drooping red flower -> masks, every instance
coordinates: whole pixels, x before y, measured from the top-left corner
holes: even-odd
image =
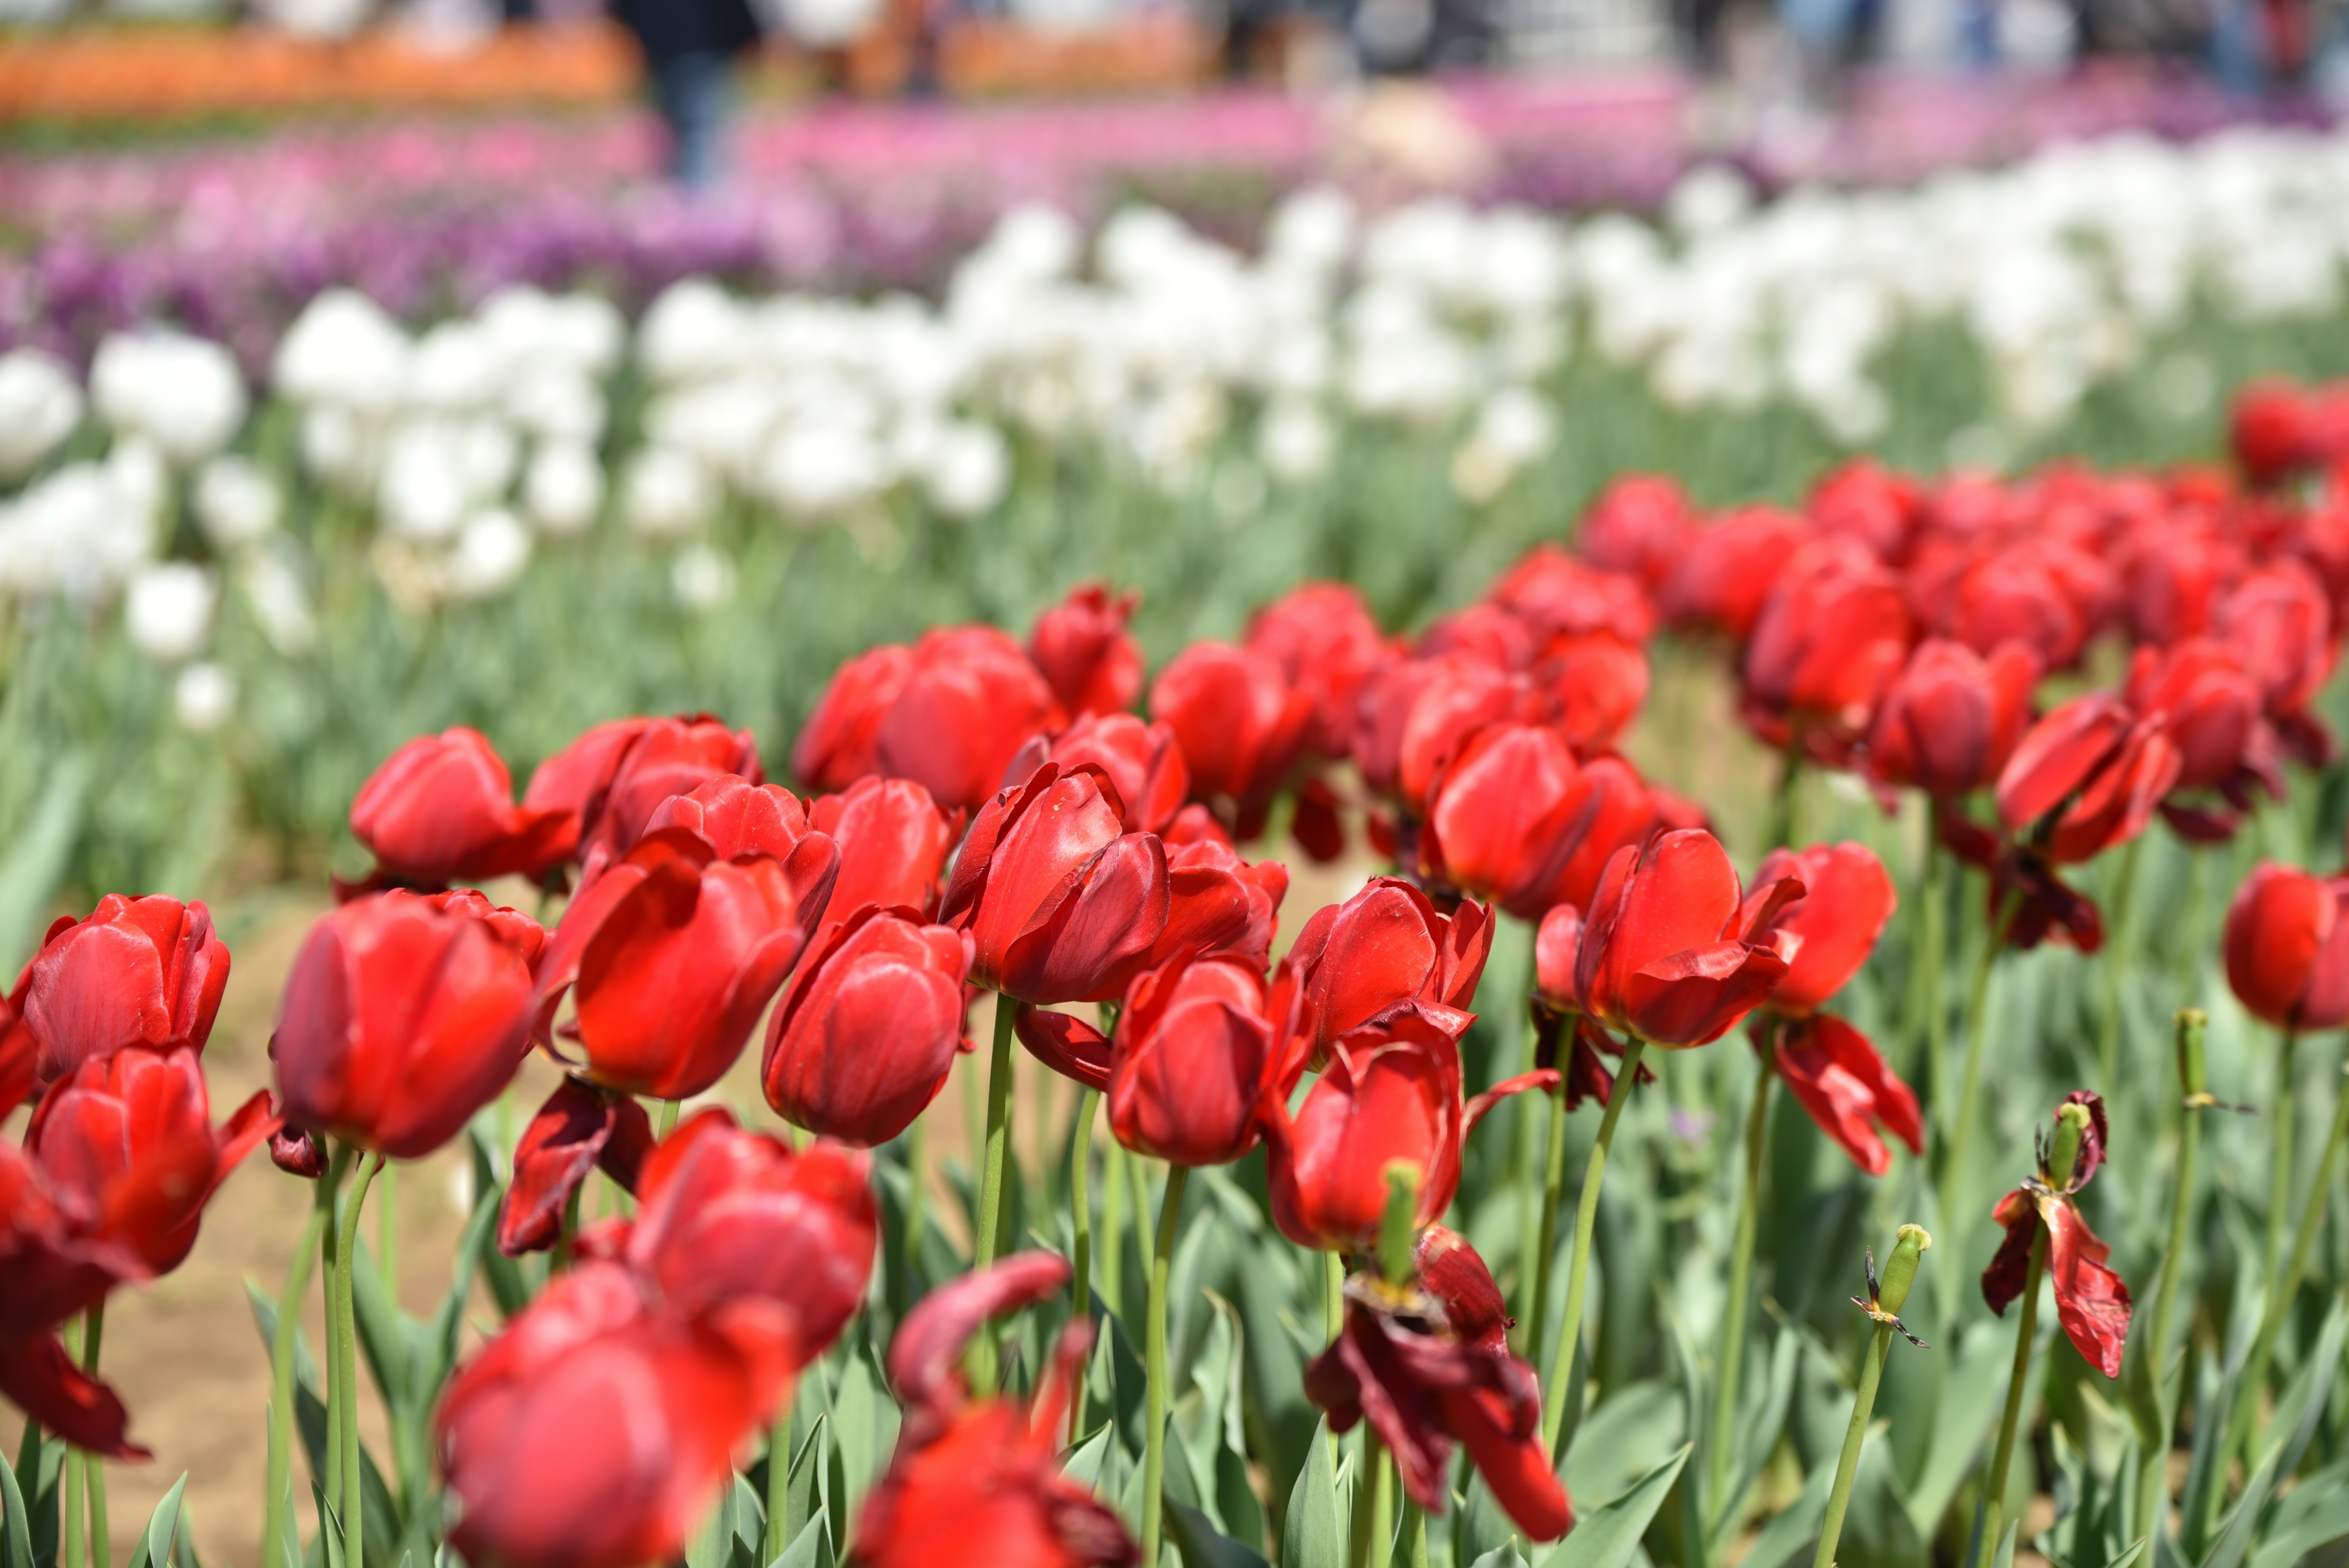
[[[1257,612],[1249,620],[1243,647],[1275,661],[1291,688],[1309,700],[1315,713],[1305,742],[1308,750],[1322,757],[1341,758],[1350,753],[1362,685],[1386,654],[1386,643],[1360,590],[1341,582],[1307,582]]]
[[[2160,713],[2140,716],[2113,692],[2092,692],[2072,700],[2048,713],[2024,735],[1998,779],[1996,797],[2000,816],[2011,833],[2030,829],[2045,857],[2055,865],[2084,862],[2141,834],[2179,775],[2183,761]]]
[[[0,1393],[45,1430],[86,1452],[124,1461],[145,1461],[152,1452],[128,1440],[129,1413],[114,1390],[81,1369],[54,1330],[19,1338],[0,1337]]]
[[[1400,877],[1373,877],[1342,904],[1323,907],[1303,927],[1288,954],[1309,1004],[1315,1064],[1325,1061],[1332,1041],[1403,1002],[1424,1002],[1464,1012],[1473,1002],[1493,942],[1492,911],[1470,899],[1448,916],[1439,913],[1423,890]]]
[[[1492,899],[1512,915],[1532,923],[1558,903],[1588,904],[1609,858],[1619,847],[1642,840],[1655,826],[1656,815],[1646,790],[1628,763],[1609,756],[1578,767],[1562,736],[1546,726],[1500,722],[1472,734],[1443,774],[1429,803],[1427,830],[1420,839],[1421,870],[1431,878]]]
[[[2252,869],[2230,902],[2221,944],[2230,988],[2248,1011],[2278,1028],[2308,1031],[2335,1029],[2349,1022],[2349,919],[2344,919],[2349,883],[2324,880],[2297,867],[2263,860]]]
[[[1279,662],[1271,656],[1226,643],[1205,641],[1191,644],[1163,668],[1150,688],[1150,715],[1173,729],[1188,767],[1192,797],[1209,805],[1244,842],[1260,835],[1267,811],[1301,754],[1317,715],[1315,696],[1290,684]]]
[[[1413,818],[1424,815],[1429,789],[1466,736],[1485,725],[1516,716],[1528,696],[1526,678],[1466,651],[1452,651],[1423,659],[1398,659],[1380,668],[1366,683],[1353,756],[1365,784],[1374,792],[1393,797]]]
[[[0,1054],[30,1051],[31,1076],[45,1084],[66,1077],[84,1064],[136,1045],[163,1051],[183,1046],[201,1054],[213,1026],[231,968],[231,953],[216,933],[207,906],[160,896],[132,898],[108,893],[86,919],[62,918],[53,924],[9,999],[16,1043],[0,1048]]]
[[[532,970],[546,941],[537,923],[469,890],[426,896],[395,889],[347,902],[315,925],[294,965],[283,996],[271,1052],[288,1123],[336,1136],[393,1158],[418,1158],[444,1144],[511,1081],[526,1052],[532,1015]]]
[[[1427,1229],[1417,1241],[1417,1279],[1406,1287],[1360,1278],[1348,1281],[1344,1325],[1338,1338],[1305,1371],[1305,1392],[1329,1415],[1332,1431],[1343,1433],[1366,1417],[1392,1454],[1406,1495],[1431,1513],[1445,1506],[1453,1442],[1459,1441],[1508,1516],[1535,1541],[1557,1540],[1573,1527],[1574,1511],[1541,1440],[1541,1397],[1534,1367],[1509,1353],[1500,1293],[1487,1268],[1464,1238],[1437,1225]]]
[[[1013,639],[994,628],[975,625],[930,629],[898,659],[879,649],[844,665],[810,715],[793,751],[793,771],[814,789],[839,790],[869,774],[913,779],[947,807],[975,808],[993,794],[1011,759],[1032,735],[1058,727],[1066,717],[1043,675]]]
[[[2041,673],[2037,656],[2021,643],[2003,643],[1986,657],[1954,640],[1930,638],[1919,645],[1879,703],[1868,743],[1868,769],[1885,784],[1916,786],[1937,799],[1954,800],[1994,782],[2029,723],[2031,695]]]
[[[560,1239],[566,1207],[592,1171],[600,1168],[626,1191],[636,1192],[642,1164],[655,1143],[649,1117],[634,1099],[567,1075],[526,1127],[512,1156],[512,1175],[500,1217],[496,1241],[502,1255],[512,1257],[553,1248]]]
[[[936,1568],[939,1564],[983,1563],[994,1568],[1133,1568],[1140,1553],[1116,1514],[1061,1470],[1058,1450],[1071,1393],[1092,1344],[1093,1323],[1081,1313],[1068,1323],[1028,1408],[1009,1397],[972,1400],[960,1369],[963,1349],[985,1319],[1055,1295],[1070,1280],[1070,1264],[1053,1253],[1022,1252],[935,1290],[908,1314],[889,1352],[890,1378],[906,1411],[895,1458],[865,1500],[855,1528],[856,1561],[866,1568]]]
[[[1073,719],[1100,714],[1122,713],[1131,709],[1141,690],[1143,666],[1141,646],[1126,628],[1141,598],[1136,591],[1113,596],[1103,583],[1089,582],[1074,587],[1062,600],[1040,612],[1031,628],[1026,650],[1065,714]]]
[[[1484,1115],[1501,1099],[1526,1089],[1553,1087],[1559,1082],[1557,1072],[1539,1070],[1512,1077],[1464,1102],[1457,1041],[1470,1017],[1431,1002],[1396,1008],[1331,1043],[1330,1063],[1291,1118],[1285,1085],[1268,1095],[1262,1107],[1268,1154],[1270,1208],[1278,1229],[1302,1247],[1356,1253],[1368,1251],[1378,1235],[1387,1199],[1386,1168],[1399,1160],[1417,1169],[1420,1226],[1440,1220],[1458,1187],[1462,1143]]]
[[[1577,967],[1576,994],[1582,1010],[1608,1027],[1626,1031],[1670,1050],[1702,1044],[1718,1038],[1767,996],[1786,973],[1795,943],[1774,928],[1779,910],[1804,890],[1798,879],[1763,881],[1744,896],[1726,852],[1708,832],[1680,829],[1619,850],[1609,860],[1593,898]]]
[[[1044,762],[1057,763],[1064,773],[1089,764],[1100,768],[1115,787],[1123,805],[1122,822],[1126,831],[1165,834],[1190,794],[1189,770],[1173,728],[1163,722],[1146,723],[1132,714],[1117,713],[1083,718],[1049,741],[1041,735],[1031,740],[1011,762],[1005,779],[1007,786],[1023,783]]]
[[[903,1132],[943,1087],[958,1051],[966,1048],[963,985],[971,960],[965,937],[944,926],[923,924],[913,910],[869,906],[827,930],[768,1022],[761,1077],[769,1105],[795,1126],[859,1147],[876,1147]]]
[[[1998,1315],[2023,1292],[2035,1233],[2043,1223],[2047,1231],[2046,1274],[2054,1289],[2061,1327],[2083,1357],[2110,1378],[2119,1376],[2133,1303],[2126,1283],[2106,1263],[2110,1249],[2090,1231],[2075,1197],[2088,1183],[2104,1157],[2108,1135],[2101,1098],[2087,1091],[2075,1091],[2064,1103],[2085,1105],[2092,1118],[2068,1183],[2059,1186],[2044,1166],[2031,1179],[1999,1200],[1992,1217],[2006,1231],[2005,1240],[1981,1278],[1984,1301]]]
[[[1881,1177],[1889,1168],[1890,1156],[1878,1129],[1900,1139],[1915,1156],[1924,1154],[1924,1127],[1921,1111],[1913,1091],[1892,1072],[1866,1035],[1835,1014],[1820,1013],[1813,1016],[1756,1022],[1756,1031],[1777,1025],[1771,1066],[1815,1124],[1870,1176]]]
[[[1586,509],[1576,527],[1574,543],[1583,558],[1600,571],[1634,576],[1651,593],[1661,589],[1677,566],[1689,538],[1697,525],[1695,510],[1681,483],[1667,474],[1626,473],[1610,480]]]
[[[483,734],[462,726],[412,739],[395,751],[366,781],[352,802],[348,819],[353,835],[376,858],[371,885],[400,885],[437,890],[453,880],[479,881],[516,872],[533,872],[569,858],[576,849],[580,823],[575,813],[563,805],[517,806],[509,769]]]
[[[698,714],[671,718],[629,718],[595,725],[533,771],[523,802],[524,810],[567,810],[580,822],[574,856],[586,869],[625,854],[646,830],[646,823],[662,802],[722,775],[739,775],[754,784],[764,779],[755,742],[748,731],[732,731],[712,715]]]
[[[829,919],[843,920],[864,907],[910,908],[926,916],[935,911],[947,858],[960,835],[961,814],[942,812],[924,787],[912,780],[875,778],[862,779],[839,794],[818,797],[808,805],[811,826],[831,836],[840,846],[840,865],[826,913]]]
[[[1816,534],[1816,526],[1799,514],[1764,505],[1733,510],[1693,534],[1659,597],[1659,606],[1669,623],[1684,629],[1712,630],[1741,644],[1751,632],[1781,571]]]
[[[1863,547],[1847,543],[1823,543],[1804,551],[1780,573],[1753,627],[1741,667],[1744,711],[1759,733],[1775,746],[1795,746],[1830,764],[1840,764],[1866,732],[1879,701],[1907,658],[1914,629],[1899,584]]]

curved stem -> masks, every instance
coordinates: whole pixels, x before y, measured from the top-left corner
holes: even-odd
[[[1864,1358],[1862,1369],[1813,1561],[1813,1568],[1834,1568],[1835,1555],[1847,1511],[1868,1426],[1893,1332],[1889,1324],[1877,1324]]]
[[[2047,1249],[2045,1223],[2036,1221],[2021,1305],[2010,1383],[1991,1469],[1985,1477],[1980,1535],[1973,1562],[1975,1568],[1987,1568],[1995,1561],[2002,1525],[2003,1497],[2024,1401],[2035,1333],[2035,1322]]]
[[[316,1252],[326,1231],[340,1175],[338,1170],[319,1180],[313,1208],[287,1271],[286,1283],[280,1297],[272,1344],[272,1386],[262,1568],[283,1568],[300,1556],[299,1549],[288,1551],[285,1536],[290,1521],[292,1449],[295,1436],[295,1353],[300,1307]]]
[[[1523,1337],[1522,1354],[1538,1366],[1547,1340],[1552,1276],[1554,1272],[1557,1214],[1560,1203],[1565,1159],[1567,1112],[1563,1087],[1550,1091],[1547,1132],[1540,1207],[1536,1239],[1534,1285],[1528,1324]]]
[[[336,1315],[335,1329],[339,1400],[337,1439],[342,1453],[340,1505],[343,1517],[346,1568],[364,1568],[364,1498],[357,1417],[357,1345],[354,1282],[359,1218],[370,1184],[383,1162],[380,1156],[370,1152],[360,1155],[348,1200],[344,1204],[337,1228],[337,1266],[335,1291]]]
[[[1544,1416],[1544,1446],[1554,1454],[1567,1408],[1580,1404],[1581,1386],[1568,1388],[1582,1319],[1599,1192],[1607,1160],[1621,1112],[1636,1082],[1645,1042],[1635,1034],[1628,1040],[1585,1171],[1578,1200],[1574,1250],[1569,1270],[1564,1323],[1543,1383],[1548,1396]]]
[[[1070,1160],[1070,1196],[1073,1227],[1072,1292],[1076,1317],[1090,1320],[1092,1311],[1092,1221],[1090,1190],[1090,1170],[1093,1129],[1101,1096],[1099,1091],[1087,1088],[1080,1096]],[[1068,1440],[1073,1445],[1083,1429],[1086,1394],[1085,1378],[1079,1376],[1071,1391]]]
[[[1727,1518],[1734,1501],[1726,1495],[1732,1455],[1732,1439],[1737,1411],[1753,1262],[1758,1221],[1758,1201],[1766,1153],[1768,1100],[1774,1075],[1774,1044],[1765,1044],[1747,1122],[1745,1181],[1737,1214],[1719,1366],[1713,1422],[1708,1436],[1707,1501],[1713,1516],[1707,1527],[1716,1526]]]
[[[1002,1211],[1002,1197],[1010,1127],[1010,1101],[1014,1073],[1010,1054],[1016,1003],[1009,996],[997,993],[987,1096],[987,1123],[978,1210],[974,1228],[973,1272],[986,1269],[996,1258]],[[997,1345],[993,1329],[983,1330],[975,1345],[973,1385],[981,1395],[994,1392],[998,1373]]]
[[[1141,1527],[1142,1563],[1158,1563],[1163,1525],[1163,1481],[1169,1375],[1166,1338],[1166,1313],[1169,1276],[1188,1170],[1185,1166],[1168,1165],[1154,1248],[1145,1311],[1146,1366],[1146,1414],[1144,1469]]]
[[[674,1099],[659,1101],[659,1111],[656,1126],[656,1140],[665,1140],[674,1129],[679,1115],[681,1102]]]
[[[1937,1196],[1942,1224],[1958,1229],[1957,1206],[1965,1164],[1979,1112],[1981,1071],[1987,1028],[1987,992],[1993,966],[2006,942],[2020,908],[2020,890],[2011,890],[2003,900],[1971,979],[1967,1002],[1967,1042],[1954,1127],[1944,1148],[1944,1165]],[[1949,1277],[1955,1280],[1958,1271],[1951,1271]]]
[[[2165,1368],[2179,1276],[2184,1267],[2200,1137],[2200,1106],[2195,1103],[2203,1091],[2202,1014],[2189,1009],[2178,1015],[2178,1060],[2182,1097],[2177,1172],[2172,1194],[2168,1232],[2147,1338],[2141,1343],[2155,1407],[2156,1428],[2143,1435],[2143,1461],[2137,1501],[2136,1537],[2149,1540],[2162,1522],[2168,1507],[2167,1459],[2174,1440],[2176,1407],[2164,1397]]]

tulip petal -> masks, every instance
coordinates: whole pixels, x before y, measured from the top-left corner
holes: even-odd
[[[497,1246],[509,1258],[552,1248],[559,1239],[564,1213],[571,1198],[596,1165],[614,1131],[616,1115],[612,1098],[578,1079],[566,1077],[534,1116],[519,1140],[512,1160],[512,1174],[498,1224]]]
[[[127,1440],[128,1412],[113,1390],[76,1366],[54,1333],[27,1338],[0,1340],[0,1391],[47,1430],[81,1449],[114,1459],[135,1462],[151,1459],[151,1452]]]
[[[1057,1253],[1032,1251],[1017,1253],[932,1290],[905,1318],[889,1350],[889,1377],[909,1418],[944,1419],[960,1401],[964,1388],[959,1365],[964,1347],[988,1318],[1052,1297],[1071,1280],[1071,1264]]]
[[[2105,1263],[2110,1249],[2094,1235],[2072,1201],[2061,1198],[2043,1199],[2038,1208],[2048,1231],[2047,1272],[2054,1288],[2060,1324],[2082,1356],[2110,1378],[2119,1376],[2133,1303],[2126,1285]]]
[[[1028,1004],[1018,1004],[1013,1025],[1021,1044],[1044,1065],[1088,1088],[1105,1091],[1110,1082],[1112,1054],[1110,1041],[1095,1028],[1071,1014],[1043,1010]],[[997,1006],[1015,1006],[1009,998],[999,997]]]

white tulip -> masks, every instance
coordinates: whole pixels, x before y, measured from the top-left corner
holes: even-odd
[[[479,599],[501,594],[520,579],[533,553],[530,531],[508,510],[493,509],[472,515],[464,524],[445,566],[445,589],[452,597]]]
[[[732,597],[736,584],[735,568],[727,556],[705,545],[695,545],[679,551],[671,566],[671,588],[679,605],[693,611],[707,611],[721,606]]]
[[[215,547],[227,551],[247,546],[268,535],[278,525],[283,502],[276,483],[248,459],[229,453],[213,459],[198,472],[193,492],[193,506],[199,521]]]
[[[112,335],[102,340],[92,361],[90,398],[100,417],[119,434],[138,436],[152,442],[171,462],[190,466],[225,447],[243,421],[247,407],[245,387],[233,355],[218,344],[174,331],[160,330]]]
[[[209,638],[217,593],[213,578],[201,567],[187,562],[164,562],[143,568],[130,581],[125,605],[125,626],[133,645],[158,663],[179,664],[201,651]]]
[[[1009,491],[1011,475],[1011,454],[1008,442],[994,426],[959,420],[941,428],[925,467],[930,501],[939,511],[951,517],[967,520],[992,511],[1001,504]]]
[[[409,341],[398,325],[372,300],[352,289],[336,287],[319,294],[304,308],[279,344],[271,378],[276,390],[303,403],[330,403],[356,410],[382,413],[396,405],[405,379]]]
[[[640,450],[629,462],[623,486],[623,513],[631,530],[648,538],[675,538],[705,528],[717,504],[717,489],[707,470],[691,455],[675,449],[654,445]]]
[[[173,701],[175,717],[181,727],[191,733],[207,734],[218,730],[233,713],[237,691],[233,675],[215,662],[202,661],[187,665],[180,673],[174,685]]]
[[[383,527],[395,535],[417,541],[442,541],[452,537],[462,524],[473,493],[468,482],[460,438],[451,427],[437,421],[416,421],[397,429],[388,443],[378,484],[377,506]]]
[[[18,481],[48,457],[79,425],[85,406],[82,393],[69,369],[53,357],[33,348],[17,348],[0,355],[0,483]]]
[[[554,441],[541,445],[533,456],[523,481],[523,504],[533,523],[541,532],[551,535],[574,536],[591,528],[602,507],[605,491],[605,472],[592,447],[578,442]]]

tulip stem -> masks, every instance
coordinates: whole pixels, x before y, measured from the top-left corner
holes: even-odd
[[[2287,1028],[2282,1032],[2276,1093],[2271,1122],[2271,1199],[2265,1239],[2264,1272],[2271,1300],[2279,1287],[2283,1262],[2282,1241],[2291,1196],[2296,1125],[2297,1030]]]
[[[1547,1340],[1552,1276],[1554,1272],[1557,1214],[1561,1198],[1566,1145],[1567,1108],[1563,1085],[1549,1091],[1545,1163],[1533,1262],[1533,1280],[1528,1324],[1520,1347],[1526,1357],[1539,1366]],[[1568,1021],[1569,1031],[1576,1021]]]
[[[2200,1137],[2204,1063],[2202,1033],[2207,1020],[2200,1009],[2186,1008],[2177,1013],[2177,1055],[2181,1095],[2177,1173],[2171,1200],[2168,1235],[2147,1338],[2140,1341],[2154,1402],[2155,1427],[2140,1434],[2144,1459],[2137,1501],[2137,1537],[2150,1540],[2167,1515],[2167,1459],[2174,1440],[2175,1407],[2165,1400],[2162,1391],[2178,1280],[2184,1266]]]
[[[1911,1038],[1921,1038],[1927,1067],[1939,1101],[1946,1071],[1947,1016],[1942,995],[1943,971],[1948,958],[1946,927],[1948,891],[1946,884],[1949,861],[1931,823],[1928,824],[1917,952],[1913,960],[1919,975],[1918,998],[1921,1026]]]
[[[978,1214],[974,1231],[973,1272],[983,1271],[992,1263],[997,1252],[1010,1127],[1010,1104],[1014,1073],[1010,1054],[1016,1002],[999,992],[996,994],[987,1096],[987,1117],[984,1158]],[[998,1370],[995,1336],[991,1329],[982,1333],[976,1345],[974,1386],[983,1395],[995,1391]]]
[[[1797,812],[1797,793],[1801,773],[1801,756],[1791,743],[1781,754],[1781,766],[1775,795],[1767,848],[1789,847],[1794,844]]]
[[[336,1149],[334,1168],[319,1179],[313,1207],[288,1270],[272,1339],[272,1386],[262,1568],[285,1568],[301,1556],[297,1546],[289,1552],[285,1532],[293,1526],[290,1520],[292,1451],[295,1426],[295,1363],[300,1304],[316,1253],[326,1230],[348,1151]]]
[[[674,1099],[665,1099],[659,1102],[659,1111],[656,1124],[656,1140],[665,1140],[674,1129],[678,1118],[681,1101]]]
[[[371,1182],[384,1162],[379,1155],[367,1151],[358,1157],[351,1191],[343,1207],[337,1228],[337,1266],[335,1283],[336,1321],[334,1330],[339,1399],[336,1432],[342,1457],[340,1502],[344,1532],[346,1568],[364,1568],[363,1490],[357,1416],[357,1384],[354,1279],[361,1212]]]
[[[1728,1519],[1735,1501],[1727,1495],[1734,1427],[1737,1412],[1752,1271],[1758,1221],[1758,1200],[1765,1164],[1769,1096],[1775,1071],[1775,1031],[1764,1042],[1746,1127],[1745,1179],[1734,1229],[1728,1294],[1725,1302],[1713,1422],[1708,1436],[1707,1501],[1712,1515],[1707,1528],[1716,1528]]]
[[[2101,961],[2104,983],[2104,1012],[2100,1021],[2099,1071],[2104,1094],[2108,1097],[2118,1095],[2123,1015],[2123,977],[2130,961],[2134,937],[2133,892],[2144,836],[2132,838],[2121,852],[2121,860],[2108,900],[2113,909],[2113,929]]]
[[[1073,1226],[1072,1289],[1074,1314],[1080,1319],[1090,1321],[1092,1311],[1092,1255],[1090,1168],[1094,1126],[1101,1096],[1099,1091],[1088,1088],[1081,1093],[1071,1154],[1070,1179],[1071,1208]],[[1086,1395],[1085,1379],[1081,1376],[1075,1379],[1071,1397],[1069,1440],[1073,1446],[1083,1430]]]
[[[788,1394],[777,1412],[771,1428],[768,1460],[768,1479],[761,1562],[770,1565],[777,1561],[791,1543],[783,1538],[787,1521],[792,1413],[791,1398]]]
[[[1394,1468],[1384,1446],[1366,1418],[1362,1425],[1361,1456],[1362,1469],[1357,1480],[1350,1558],[1354,1568],[1391,1568],[1393,1533]],[[1145,1554],[1144,1564],[1152,1560]]]
[[[1345,1268],[1343,1257],[1336,1251],[1324,1253],[1322,1302],[1326,1342],[1333,1343],[1343,1327]]]
[[[1548,1401],[1544,1415],[1544,1445],[1554,1455],[1568,1407],[1578,1408],[1583,1392],[1579,1385],[1568,1388],[1581,1325],[1600,1187],[1609,1155],[1622,1109],[1636,1082],[1646,1041],[1635,1034],[1629,1036],[1586,1168],[1578,1199],[1574,1250],[1569,1269],[1564,1323],[1544,1381]]]
[[[1840,1533],[1846,1519],[1867,1430],[1893,1333],[1889,1324],[1875,1324],[1864,1358],[1850,1417],[1840,1453],[1813,1561],[1813,1568],[1833,1568]]]
[[[1146,1413],[1143,1490],[1141,1527],[1142,1563],[1154,1568],[1159,1563],[1163,1521],[1163,1480],[1169,1388],[1166,1319],[1169,1276],[1189,1168],[1177,1164],[1168,1165],[1153,1254],[1145,1311]]]
[[[398,1301],[398,1171],[387,1164],[380,1172],[376,1195],[378,1207],[378,1263],[379,1272],[391,1303],[397,1307]]]
[[[86,1547],[84,1490],[87,1471],[84,1452],[77,1447],[67,1447],[63,1464],[64,1496],[61,1524],[62,1539],[58,1563],[65,1568],[88,1568]],[[82,1339],[81,1324],[71,1320],[62,1329],[61,1337],[69,1359],[79,1359]]]
[[[1957,1210],[1965,1164],[1979,1112],[1981,1070],[1987,1029],[1987,1002],[1989,984],[1995,961],[2005,945],[2020,909],[2021,897],[2017,888],[2005,896],[1971,978],[1967,1003],[1967,1041],[1954,1125],[1944,1150],[1944,1163],[1937,1198],[1942,1224],[1958,1227]]]
[[[926,1191],[929,1177],[929,1157],[926,1111],[916,1115],[907,1128],[905,1155],[909,1178],[905,1225],[901,1290],[907,1304],[914,1300],[913,1285],[920,1275],[925,1237]]]
[[[1128,1171],[1121,1146],[1112,1142],[1104,1152],[1105,1176],[1100,1263],[1100,1294],[1105,1313],[1123,1323],[1123,1293]]]
[[[110,1568],[110,1539],[103,1457],[92,1452],[86,1457],[92,1559],[97,1568]],[[82,1367],[94,1380],[98,1369],[105,1319],[105,1303],[102,1299],[86,1310]]]

